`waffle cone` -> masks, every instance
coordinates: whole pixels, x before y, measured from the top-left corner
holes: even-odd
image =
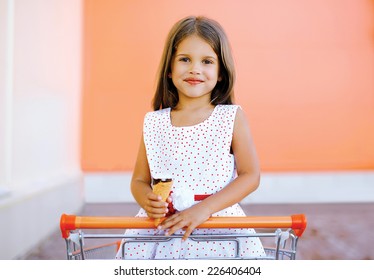
[[[172,181],[166,182],[164,182],[160,181],[160,182],[154,185],[153,188],[153,192],[156,194],[161,196],[162,200],[163,201],[165,202],[170,193],[173,183]],[[157,226],[160,224],[160,220],[158,217],[154,222],[155,226]]]

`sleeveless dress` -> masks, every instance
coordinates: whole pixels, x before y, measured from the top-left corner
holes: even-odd
[[[176,127],[172,125],[170,115],[171,109],[169,108],[147,113],[144,120],[143,131],[146,152],[152,178],[173,178],[173,193],[182,193],[187,189],[197,195],[213,194],[221,190],[236,177],[236,172],[234,156],[230,153],[236,112],[239,106],[235,105],[217,105],[209,117],[204,121],[196,125],[184,127]],[[195,241],[188,239],[183,242],[178,237],[167,242],[146,242],[126,243],[124,259],[178,259],[201,258],[230,258],[235,256],[236,248],[235,242],[229,241]],[[265,257],[265,253],[259,237],[240,238],[240,249],[239,256],[247,258]],[[255,233],[254,229],[195,229],[192,234],[210,234]],[[238,203],[211,215],[215,216],[245,216],[244,212]],[[164,231],[153,229],[128,229],[125,234],[130,236],[139,235],[164,235]],[[145,210],[141,208],[136,217],[147,217]],[[122,244],[115,258],[121,259]],[[176,234],[183,234],[183,230],[179,230]]]

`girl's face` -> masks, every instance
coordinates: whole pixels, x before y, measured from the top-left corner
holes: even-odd
[[[193,35],[186,38],[180,42],[173,57],[171,64],[171,76],[173,83],[177,89],[180,101],[183,98],[206,98],[210,103],[210,95],[219,80],[219,63],[217,55],[209,44],[205,40],[195,35]]]

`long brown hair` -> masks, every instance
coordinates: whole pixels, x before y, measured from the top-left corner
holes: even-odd
[[[155,94],[153,100],[153,109],[157,110],[170,107],[174,109],[179,100],[177,90],[172,81],[168,76],[171,71],[171,63],[177,47],[180,42],[187,37],[192,35],[196,35],[202,38],[210,45],[217,55],[219,62],[219,76],[221,79],[216,85],[211,94],[211,102],[213,105],[224,104],[233,104],[233,90],[235,79],[235,73],[234,64],[229,43],[226,35],[223,29],[219,23],[209,18],[199,16],[199,17],[190,16],[180,20],[171,29],[167,37],[160,64],[157,79],[157,85]]]

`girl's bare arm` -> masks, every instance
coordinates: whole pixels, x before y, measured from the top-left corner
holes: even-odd
[[[161,201],[161,197],[157,195],[152,192],[151,183],[151,177],[147,159],[145,145],[142,137],[138,153],[137,158],[131,181],[131,191],[134,197],[137,202],[147,213],[150,218],[160,218],[164,217],[167,212],[167,203]]]

